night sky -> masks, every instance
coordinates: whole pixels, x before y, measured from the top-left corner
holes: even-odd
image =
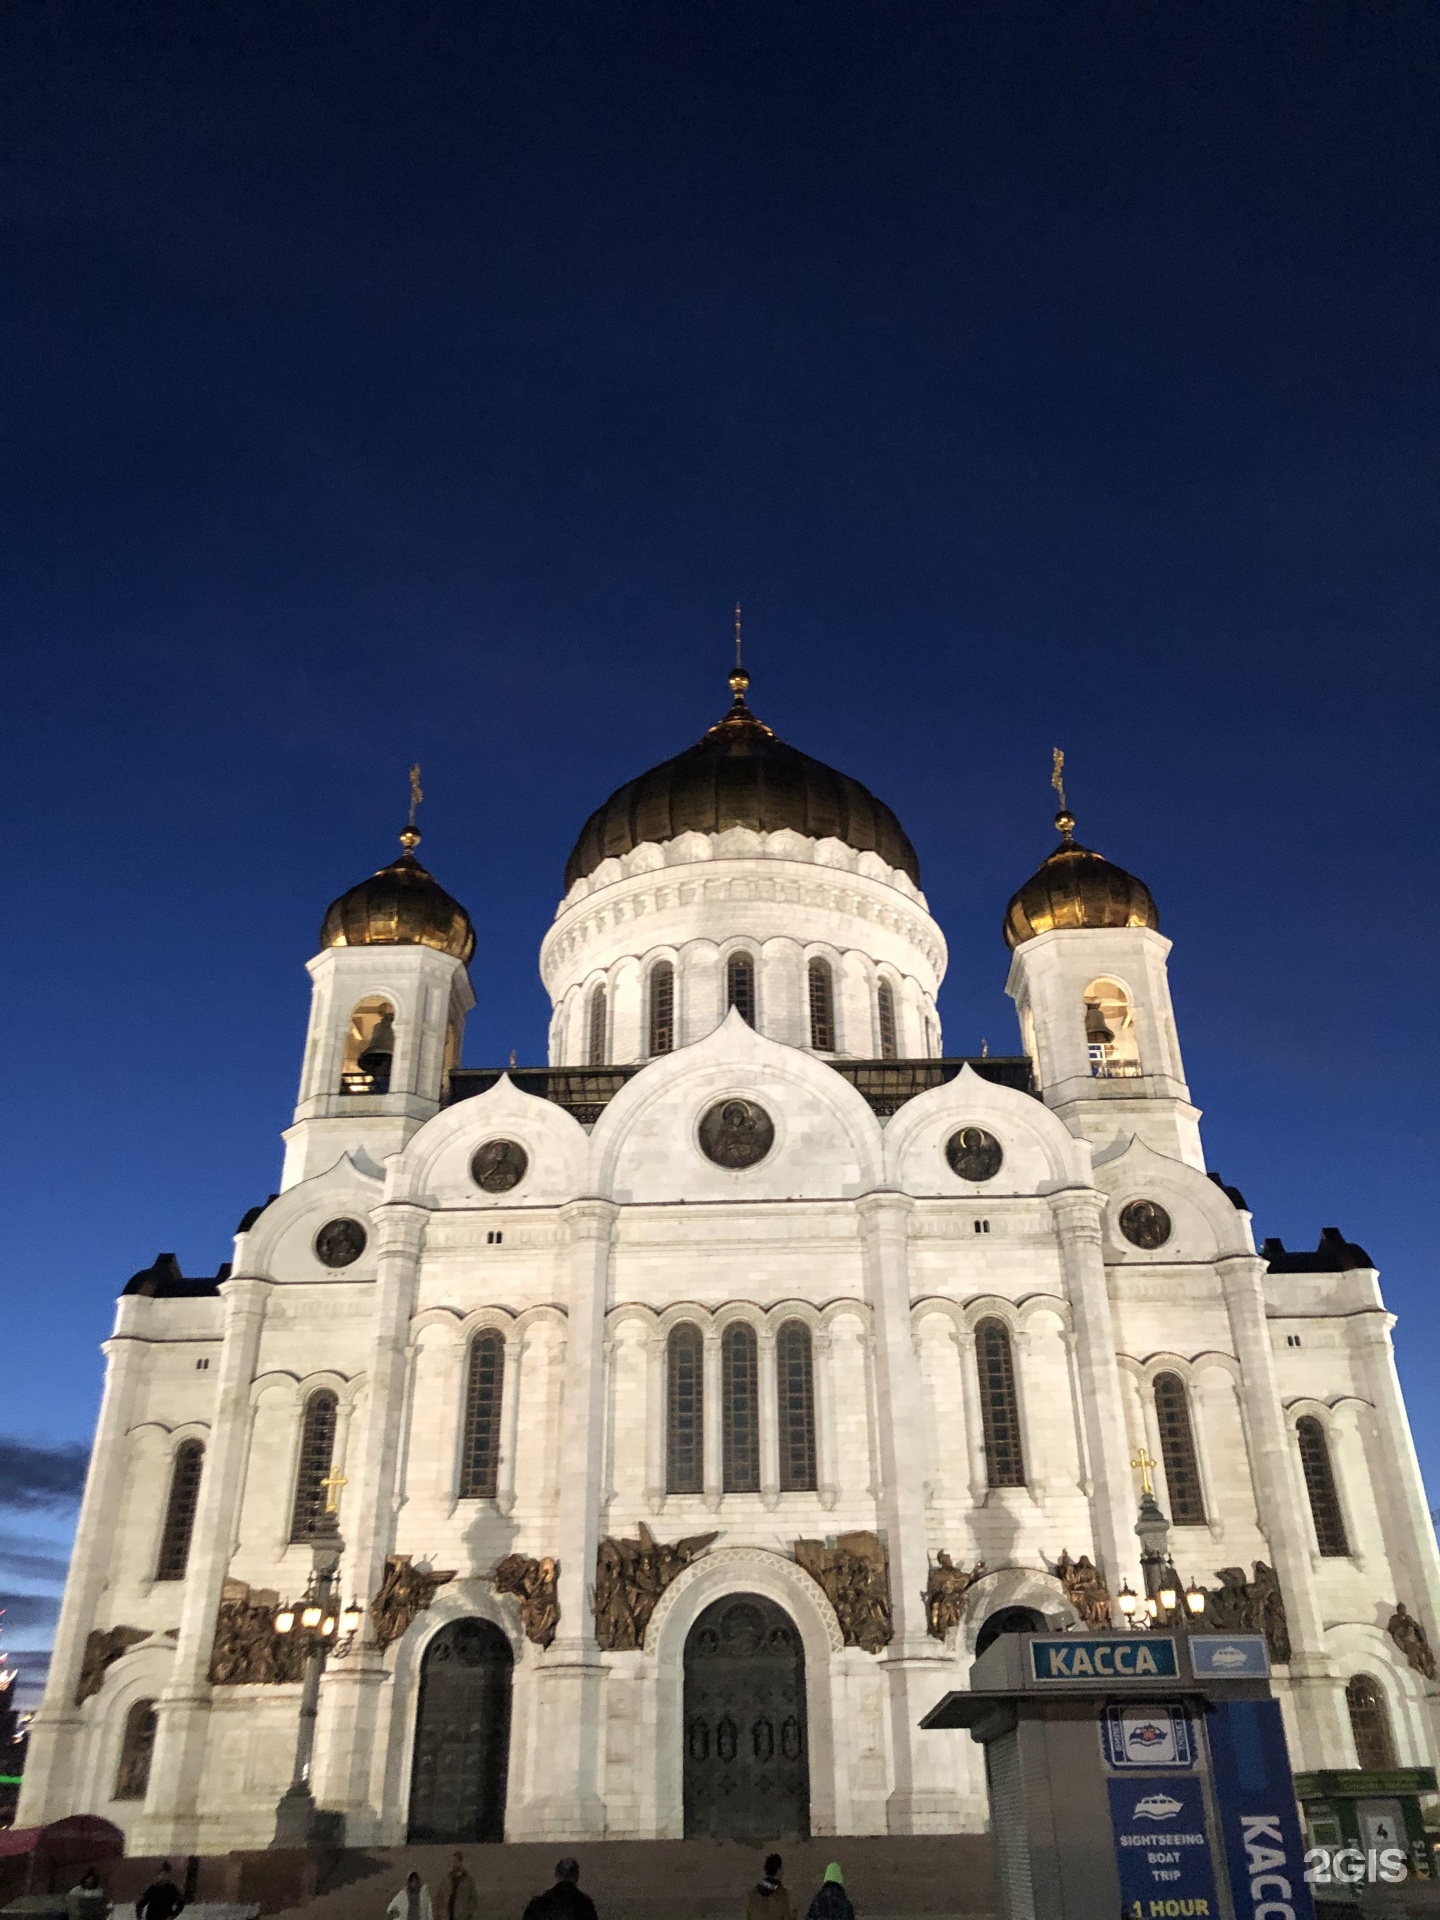
[[[11,7],[4,64],[4,606],[7,670],[9,1085],[0,1462],[0,1601],[12,1595],[7,1646],[44,1648],[116,1292],[162,1248],[213,1273],[242,1212],[272,1191],[298,1071],[317,925],[329,899],[393,855],[412,760],[424,765],[423,857],[478,924],[467,1064],[542,1060],[547,1010],[535,959],[580,822],[616,784],[690,743],[725,707],[731,603],[744,600],[753,707],[786,738],[871,785],[905,822],[952,956],[941,1003],[949,1053],[1017,1048],[999,923],[1007,897],[1053,845],[1050,748],[1064,746],[1080,837],[1147,879],[1159,901],[1187,1064],[1212,1164],[1248,1195],[1258,1231],[1306,1247],[1334,1223],[1380,1264],[1432,1497],[1440,1501],[1435,1150],[1437,407],[1440,12],[1426,5],[909,3],[893,0],[471,0],[451,6],[82,0]]]

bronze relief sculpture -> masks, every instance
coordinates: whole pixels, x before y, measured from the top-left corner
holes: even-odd
[[[698,1131],[700,1146],[707,1157],[717,1165],[733,1170],[743,1170],[758,1164],[770,1151],[774,1141],[774,1125],[768,1113],[755,1102],[738,1096],[715,1103],[702,1117]]]
[[[1396,1646],[1404,1655],[1410,1667],[1432,1682],[1437,1678],[1437,1664],[1435,1655],[1422,1624],[1408,1612],[1403,1602],[1397,1602],[1394,1612],[1387,1623],[1386,1630]]]
[[[1112,1600],[1099,1571],[1086,1554],[1073,1561],[1067,1551],[1063,1551],[1052,1571],[1060,1580],[1067,1599],[1080,1617],[1085,1626],[1095,1631],[1108,1631],[1112,1624]]]
[[[274,1617],[279,1597],[275,1590],[252,1589],[244,1581],[225,1579],[208,1670],[208,1680],[217,1685],[298,1683],[303,1676],[305,1645],[300,1635],[278,1635],[274,1630]]]
[[[598,1545],[593,1605],[596,1639],[602,1649],[616,1651],[641,1649],[655,1606],[670,1583],[719,1536],[714,1531],[669,1543],[659,1542],[642,1520],[638,1540],[606,1536]]]
[[[437,1589],[455,1578],[457,1570],[430,1571],[414,1568],[411,1555],[391,1554],[386,1557],[381,1585],[371,1603],[369,1611],[369,1631],[371,1642],[383,1650],[404,1634],[420,1611],[428,1609]]]
[[[314,1245],[317,1257],[327,1267],[339,1269],[351,1264],[364,1253],[368,1237],[364,1226],[354,1218],[340,1217],[327,1222],[316,1235]]]
[[[1137,1199],[1127,1204],[1120,1213],[1119,1224],[1121,1233],[1130,1243],[1143,1250],[1156,1250],[1168,1241],[1172,1232],[1172,1222],[1167,1210],[1157,1202],[1147,1199]]]
[[[1211,1630],[1263,1633],[1272,1662],[1287,1664],[1292,1652],[1283,1597],[1274,1569],[1261,1560],[1253,1566],[1253,1578],[1247,1582],[1242,1566],[1218,1570],[1220,1587],[1208,1594],[1204,1625]]]
[[[524,1177],[528,1169],[528,1155],[520,1143],[500,1137],[486,1142],[475,1151],[470,1164],[471,1176],[477,1186],[488,1193],[497,1194],[513,1190]]]
[[[528,1639],[544,1649],[553,1643],[560,1616],[557,1587],[560,1564],[554,1557],[534,1558],[512,1552],[497,1564],[493,1578],[497,1592],[517,1597],[523,1628]]]
[[[150,1631],[121,1624],[108,1630],[94,1630],[87,1635],[80,1673],[75,1690],[74,1699],[77,1706],[102,1689],[106,1670],[132,1647],[149,1638]]]
[[[893,1632],[887,1556],[884,1545],[873,1532],[857,1531],[838,1535],[833,1546],[818,1540],[797,1540],[794,1545],[795,1560],[821,1587],[835,1611],[845,1645],[857,1645],[871,1653],[878,1653],[892,1640]]]
[[[983,1576],[986,1570],[984,1561],[978,1561],[969,1571],[955,1566],[948,1552],[940,1550],[930,1568],[926,1587],[922,1596],[926,1610],[928,1635],[943,1641],[952,1629],[959,1625],[964,1613],[965,1597],[970,1587]]]
[[[947,1162],[957,1177],[977,1183],[989,1180],[997,1174],[1005,1158],[1000,1142],[987,1130],[977,1126],[968,1126],[955,1131],[946,1142],[944,1151]]]

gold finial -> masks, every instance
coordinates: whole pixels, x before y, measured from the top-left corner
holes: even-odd
[[[742,663],[742,609],[738,600],[734,610],[735,664],[729,676],[729,683],[736,704],[743,706],[745,692],[748,687],[750,678]]]
[[[1058,748],[1052,749],[1052,772],[1050,784],[1058,795],[1060,806],[1055,818],[1055,825],[1062,833],[1067,844],[1073,841],[1074,816],[1068,809],[1063,776],[1065,757],[1064,751]]]
[[[407,825],[399,837],[403,848],[409,854],[419,844],[422,837],[416,827],[416,812],[424,797],[420,782],[421,769],[418,763],[411,766],[409,773],[410,797]]]
[[[1149,1455],[1144,1445],[1131,1460],[1130,1465],[1141,1473],[1141,1491],[1143,1496],[1153,1496],[1154,1488],[1151,1470],[1159,1463]]]

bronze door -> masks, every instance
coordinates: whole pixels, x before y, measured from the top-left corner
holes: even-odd
[[[408,1840],[412,1843],[499,1841],[503,1839],[509,1738],[513,1656],[507,1637],[488,1620],[466,1618],[451,1623],[432,1639],[423,1660],[413,1766]]]
[[[686,1643],[684,1690],[684,1835],[757,1842],[785,1836],[808,1837],[809,1786],[803,1651],[797,1627],[779,1607],[758,1595],[731,1595],[710,1605],[694,1624]]]

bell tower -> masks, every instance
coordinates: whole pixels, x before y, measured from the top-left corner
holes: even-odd
[[[1023,1039],[1043,1098],[1075,1133],[1099,1147],[1133,1134],[1158,1152],[1204,1170],[1198,1110],[1190,1103],[1166,969],[1170,943],[1159,931],[1158,909],[1146,884],[1076,841],[1060,778],[1064,758],[1057,752],[1055,783],[1063,804],[1054,819],[1062,841],[1008,904],[1003,931],[1014,956],[1006,989],[1016,1003]]]
[[[440,1108],[451,1068],[459,1063],[464,1021],[475,1000],[466,968],[476,942],[470,917],[414,857],[421,837],[413,821],[420,794],[417,768],[412,769],[411,808],[400,857],[332,902],[322,922],[319,953],[307,964],[312,980],[311,1010],[298,1098],[286,1145],[282,1190],[329,1168],[346,1153],[365,1155],[377,1168]]]

